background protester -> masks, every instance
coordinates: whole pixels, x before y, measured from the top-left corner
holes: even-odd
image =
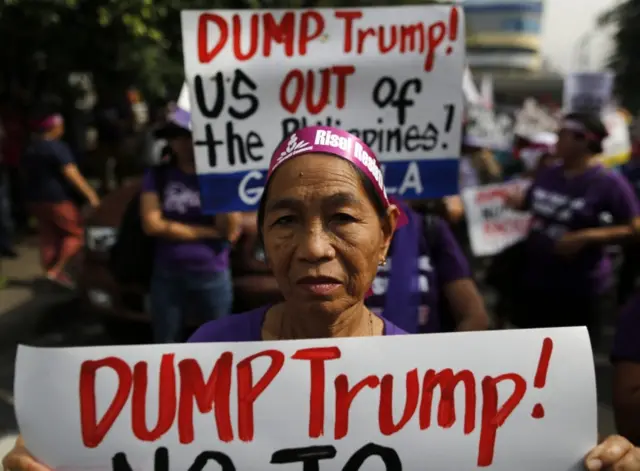
[[[230,244],[240,236],[240,214],[222,214],[215,217],[202,215],[198,178],[195,172],[194,151],[189,124],[189,114],[178,109],[164,128],[158,130],[157,137],[168,141],[171,152],[171,160],[165,165],[155,169],[149,169],[144,176],[140,210],[143,227],[146,233],[156,238],[154,266],[150,290],[150,306],[154,339],[158,343],[173,343],[182,341],[183,327],[187,315],[194,314],[205,320],[218,319],[231,313],[233,298],[233,288],[229,265]]]
[[[393,200],[402,212],[403,217],[395,232],[386,263],[379,268],[366,304],[373,312],[386,318],[409,333],[427,333],[457,330],[483,330],[488,328],[489,320],[482,298],[472,278],[470,266],[458,243],[444,220],[433,214],[423,215],[411,209],[407,204]]]
[[[617,430],[636,445],[640,445],[640,292],[636,292],[618,316],[611,360],[614,365],[613,402]]]
[[[30,210],[37,221],[40,240],[41,263],[46,277],[50,280],[70,288],[73,284],[69,276],[64,272],[67,265],[83,246],[83,230],[79,205],[86,200],[93,208],[99,204],[98,196],[79,171],[69,147],[61,139],[64,133],[64,122],[60,114],[43,114],[34,120],[34,138],[26,152],[22,163],[25,179],[25,194]]]
[[[508,202],[513,207],[530,210],[533,217],[530,232],[524,246],[518,305],[513,308],[513,322],[519,327],[541,327],[587,325],[594,345],[598,343],[601,318],[611,312],[612,269],[610,260],[605,251],[605,246],[628,238],[632,233],[631,222],[639,213],[638,203],[627,181],[618,174],[603,167],[594,157],[602,152],[602,142],[608,134],[598,116],[586,114],[568,114],[561,123],[558,136],[557,153],[563,164],[540,171],[525,197],[512,199]]]

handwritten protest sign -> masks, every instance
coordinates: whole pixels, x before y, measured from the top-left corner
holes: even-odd
[[[474,254],[478,256],[488,256],[495,255],[515,243],[525,238],[528,232],[531,218],[530,213],[514,211],[506,207],[505,198],[512,193],[525,191],[531,182],[524,180],[518,180],[502,183],[477,187],[465,188],[462,194],[471,246]]]
[[[558,117],[554,115],[539,105],[535,99],[529,97],[524,103],[521,109],[516,112],[514,133],[518,136],[529,139],[541,132],[556,132],[558,125]]]
[[[255,209],[263,190],[270,154],[287,135],[300,127],[319,124],[336,126],[360,136],[383,162],[387,191],[408,198],[443,196],[457,192],[457,157],[459,152],[463,96],[461,92],[465,53],[463,9],[459,7],[418,5],[351,9],[182,11],[182,24],[185,71],[192,104],[191,109],[197,171],[199,175],[204,212]]]
[[[563,98],[563,107],[566,112],[586,112],[600,114],[611,103],[614,79],[614,74],[608,70],[601,72],[575,72],[567,75],[564,81]]]
[[[387,471],[428,469],[451,470],[486,468],[499,471],[552,469],[557,471],[578,470],[584,454],[596,443],[596,398],[594,368],[588,335],[584,327],[543,330],[311,340],[300,341],[45,349],[20,346],[17,357],[15,395],[18,424],[29,449],[52,469],[71,471],[92,469],[135,470],[259,470]]]

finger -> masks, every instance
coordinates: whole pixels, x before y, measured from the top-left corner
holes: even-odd
[[[35,460],[24,447],[16,447],[5,457],[2,464],[5,470],[34,471],[50,471],[50,469]]]
[[[640,470],[640,449],[636,448],[633,448],[627,453],[610,468],[613,471],[636,471]]]
[[[602,443],[594,448],[587,456],[585,460],[585,463],[588,469],[600,469],[603,467],[611,466],[622,458],[626,454],[633,449],[633,445],[626,439],[618,435],[614,435],[609,437]],[[598,460],[601,464],[600,468],[593,468]]]

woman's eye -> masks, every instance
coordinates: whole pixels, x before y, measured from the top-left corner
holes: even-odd
[[[294,222],[295,218],[291,215],[286,215],[288,216],[283,216],[276,219],[272,225],[275,226],[281,226],[290,224]]]
[[[355,222],[357,219],[349,214],[345,213],[336,213],[333,218],[335,221],[344,223],[351,222]]]

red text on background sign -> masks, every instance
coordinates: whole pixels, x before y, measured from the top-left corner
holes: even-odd
[[[337,109],[343,109],[346,103],[346,77],[353,75],[356,70],[354,66],[334,66],[319,71],[319,92],[316,88],[316,71],[312,70],[303,71],[299,69],[293,69],[286,76],[280,88],[279,98],[281,106],[291,114],[295,114],[298,110],[304,98],[306,110],[311,114],[316,115],[322,113],[331,101]],[[334,75],[336,79],[335,96],[331,97],[332,81]],[[293,89],[293,94],[288,92]]]
[[[499,188],[495,188],[490,190],[486,190],[480,191],[476,194],[475,201],[478,204],[484,204],[493,200],[502,200],[504,201],[508,199],[508,197],[512,195],[516,187],[503,187]]]
[[[175,364],[175,354],[163,354],[159,368],[158,405],[157,421],[153,428],[148,427],[146,414],[147,388],[150,374],[147,362],[141,360],[132,367],[124,360],[115,356],[82,362],[79,375],[81,432],[84,445],[90,448],[98,448],[126,405],[130,402],[132,432],[139,441],[153,442],[158,440],[176,424],[180,443],[188,444],[194,441],[194,405],[201,414],[213,412],[219,439],[227,443],[236,440],[251,442],[254,438],[254,409],[256,402],[283,369],[286,359],[283,352],[271,348],[235,362],[232,352],[223,352],[206,378],[197,360],[186,358]],[[418,421],[421,430],[430,429],[432,422],[433,394],[436,387],[440,388],[436,420],[439,427],[446,429],[456,424],[455,388],[461,383],[464,387],[464,434],[471,434],[476,428],[476,410],[480,402],[481,414],[477,461],[477,466],[486,467],[493,462],[498,431],[521,402],[527,391],[527,379],[518,373],[508,372],[495,377],[485,376],[480,382],[480,401],[478,397],[475,373],[469,370],[454,371],[448,368],[438,371],[431,369],[421,376],[416,368],[407,372],[401,389],[405,399],[404,411],[399,419],[393,416],[393,389],[399,387],[393,374],[371,375],[357,381],[345,374],[338,374],[332,382],[335,393],[335,414],[333,437],[337,441],[349,435],[350,407],[364,388],[379,389],[378,410],[372,410],[378,417],[379,431],[387,437],[399,432],[413,419]],[[325,393],[326,385],[325,362],[340,360],[341,350],[337,347],[299,349],[290,359],[309,362],[310,380],[308,434],[310,438],[321,438],[325,433]],[[109,406],[101,418],[97,418],[96,377],[99,369],[111,369],[118,377],[117,390]],[[553,339],[545,337],[533,382],[534,389],[544,388],[553,347]],[[262,376],[254,381],[252,366],[253,360],[270,359],[270,366]],[[231,398],[234,373],[237,387],[237,422],[234,429],[231,412]],[[498,403],[498,385],[509,381],[514,387],[510,395],[502,404]],[[530,416],[540,420],[545,414],[542,404],[536,403]]]
[[[521,234],[525,233],[529,230],[531,223],[529,219],[505,219],[500,221],[485,221],[483,227],[484,232],[489,235],[504,234]]]
[[[235,14],[230,19],[215,13],[204,13],[199,16],[197,28],[197,43],[198,59],[200,63],[207,64],[214,60],[231,39],[231,48],[236,61],[247,61],[257,56],[270,57],[275,44],[282,45],[285,57],[306,56],[311,41],[321,41],[325,32],[325,18],[322,13],[311,10],[305,11],[289,11],[282,14],[278,22],[271,12],[252,13],[248,20],[243,22],[241,15]],[[378,52],[383,55],[391,52],[410,53],[418,53],[424,56],[424,71],[433,70],[437,50],[442,46],[446,55],[451,54],[458,35],[460,21],[458,7],[452,7],[448,21],[438,21],[431,24],[420,22],[404,25],[382,25],[363,28],[358,24],[364,15],[363,10],[348,10],[340,9],[333,12],[334,17],[344,23],[344,35],[342,39],[342,51],[346,54],[361,54],[373,47]],[[210,28],[216,26],[217,35],[210,35]],[[248,38],[248,44],[242,42],[242,38]]]

